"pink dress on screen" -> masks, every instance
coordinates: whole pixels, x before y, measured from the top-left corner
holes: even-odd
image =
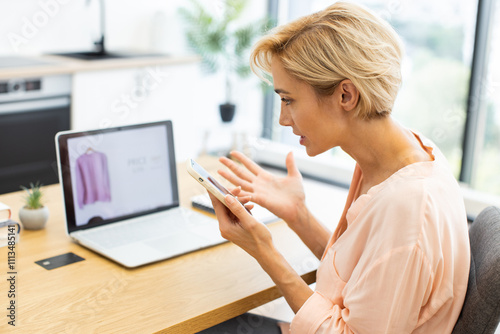
[[[451,333],[462,307],[467,287],[470,261],[470,252],[466,214],[459,186],[452,174],[442,153],[425,138],[415,135],[434,161],[411,164],[401,169],[379,184],[371,188],[367,194],[359,195],[362,171],[356,166],[344,211],[340,221],[325,250],[317,275],[316,290],[297,313],[291,324],[291,333],[301,334],[316,333],[355,333],[360,334],[403,333],[442,334]]]
[[[107,158],[105,154],[100,152],[94,152],[81,155],[76,161],[76,178],[77,200],[79,208],[82,209],[84,205],[92,204],[98,201],[105,202],[111,201],[111,197],[109,176]]]

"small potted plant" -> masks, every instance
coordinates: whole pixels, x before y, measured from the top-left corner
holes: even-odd
[[[251,72],[248,58],[250,49],[255,39],[266,31],[272,23],[268,18],[240,25],[239,20],[249,0],[228,0],[217,3],[219,8],[211,11],[206,8],[197,0],[191,0],[191,8],[181,8],[180,12],[188,24],[186,35],[190,47],[201,56],[204,68],[208,73],[223,72],[225,77],[225,102],[219,105],[222,122],[230,122],[233,118],[235,111],[235,106],[232,95],[232,87],[237,77],[245,79]]]
[[[24,228],[28,230],[36,230],[43,229],[48,219],[49,213],[48,207],[44,206],[43,201],[42,203],[43,194],[41,190],[41,186],[38,181],[36,184],[30,183],[30,188],[23,186],[20,187],[25,190],[26,194],[24,198],[26,204],[19,210],[19,218]]]

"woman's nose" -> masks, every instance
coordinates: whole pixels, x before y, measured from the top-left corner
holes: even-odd
[[[279,123],[282,126],[290,126],[293,124],[290,115],[290,113],[285,110],[287,109],[282,107],[280,112]]]

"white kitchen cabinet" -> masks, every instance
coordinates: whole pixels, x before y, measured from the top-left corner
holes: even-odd
[[[73,80],[72,111],[72,128],[78,130],[100,128],[168,119],[173,121],[177,155],[183,158],[196,155],[203,149],[204,133],[209,126],[218,123],[217,105],[222,98],[223,92],[216,89],[219,80],[215,77],[202,76],[199,72],[199,63],[194,63],[163,66],[152,66],[112,70],[88,71],[75,73]]]
[[[179,82],[179,78],[184,73],[196,70],[196,65],[192,64],[187,65],[165,66],[153,66],[112,70],[91,71],[75,73],[73,80],[72,113],[72,128],[77,129],[97,128],[163,119],[173,116],[173,108],[166,108],[166,100],[172,106],[181,104],[186,97],[184,90],[174,88],[175,82]]]
[[[224,101],[224,81],[221,75],[206,75],[200,71],[199,62],[191,63],[111,70],[85,71],[75,73],[73,80],[72,111],[72,128],[81,130],[169,119],[173,121],[177,157],[184,160],[196,156],[202,151],[217,149],[226,143],[228,148],[232,146],[235,133],[244,133],[251,136],[259,136],[262,125],[262,96],[258,84],[241,82],[240,89],[236,91],[237,115],[231,124],[222,124],[217,106]]]

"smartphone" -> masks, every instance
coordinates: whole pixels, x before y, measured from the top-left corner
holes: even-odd
[[[236,197],[222,185],[211,175],[201,166],[192,159],[189,159],[187,167],[188,173],[194,178],[220,201],[227,206],[225,202],[225,196],[229,194],[234,197]]]

